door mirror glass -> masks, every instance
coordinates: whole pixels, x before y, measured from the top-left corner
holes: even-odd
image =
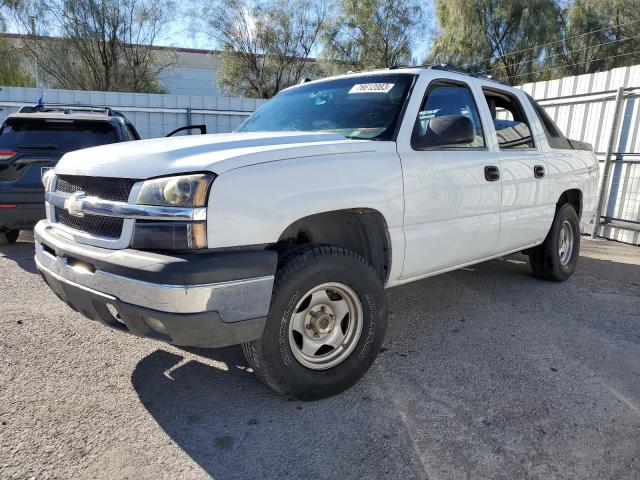
[[[471,119],[463,115],[446,115],[439,117],[435,117],[430,120],[427,126],[424,135],[416,135],[414,142],[414,146],[420,149],[437,147],[438,146],[459,146],[471,144],[475,139],[475,130],[474,125]]]

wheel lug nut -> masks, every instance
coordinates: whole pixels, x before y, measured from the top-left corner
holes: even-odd
[[[321,309],[322,312],[325,312],[326,310],[326,306],[322,306]]]
[[[320,334],[319,333],[315,333],[314,336],[314,338],[319,338],[320,336]]]

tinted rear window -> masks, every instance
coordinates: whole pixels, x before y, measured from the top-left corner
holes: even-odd
[[[547,113],[542,106],[541,106],[531,97],[527,95],[542,125],[549,144],[551,148],[564,149],[571,149],[573,148],[569,141],[562,133],[555,123]]]
[[[81,121],[83,122],[67,121],[9,119],[0,131],[0,150],[31,151],[50,151],[67,152],[84,148],[116,142],[116,133],[111,124],[104,122]]]

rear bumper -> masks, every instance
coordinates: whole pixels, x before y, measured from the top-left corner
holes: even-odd
[[[39,220],[45,218],[45,214],[44,203],[24,204],[10,204],[0,203],[0,227],[5,227],[9,229],[14,229],[18,230],[23,229],[32,229]]]
[[[153,338],[184,346],[219,347],[254,340],[261,336],[269,309],[277,258],[275,252],[261,251],[172,256],[132,250],[111,250],[78,244],[57,235],[47,221],[41,221],[34,230],[36,264],[46,282],[58,296],[74,309],[110,327],[141,336]]]

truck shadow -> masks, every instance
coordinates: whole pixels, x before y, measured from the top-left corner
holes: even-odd
[[[548,443],[536,450],[537,462],[563,465],[556,452],[569,446],[561,435],[555,443],[544,436],[552,421],[557,429],[592,422],[587,412],[566,407],[561,418],[538,414],[549,410],[548,405],[569,404],[583,393],[567,390],[566,385],[588,384],[594,370],[607,378],[628,376],[635,360],[622,366],[587,360],[562,374],[562,364],[570,365],[588,344],[596,359],[595,339],[574,334],[567,341],[567,331],[604,332],[599,320],[611,307],[600,293],[615,291],[620,302],[621,285],[631,309],[639,297],[640,266],[582,257],[579,273],[567,283],[542,282],[531,278],[526,257],[516,255],[389,290],[390,323],[384,348],[370,372],[353,388],[335,398],[309,403],[288,400],[265,388],[247,366],[239,347],[220,349],[157,350],[140,361],[132,375],[132,383],[146,409],[174,442],[210,475],[216,478],[425,478],[474,473],[487,478],[509,471],[512,478],[527,476],[523,454],[544,438]],[[623,316],[614,324],[606,324],[606,334],[640,336],[640,327]],[[577,304],[592,317],[583,317],[574,312]],[[630,439],[614,435],[612,441],[626,443]],[[640,392],[631,392],[628,397],[640,400]],[[486,464],[491,458],[499,458],[498,464]]]
[[[16,263],[16,265],[27,272],[36,274],[38,273],[34,259],[34,249],[33,236],[31,232],[21,233],[21,234],[17,242],[12,245],[6,245],[0,246],[0,256],[4,257]]]

